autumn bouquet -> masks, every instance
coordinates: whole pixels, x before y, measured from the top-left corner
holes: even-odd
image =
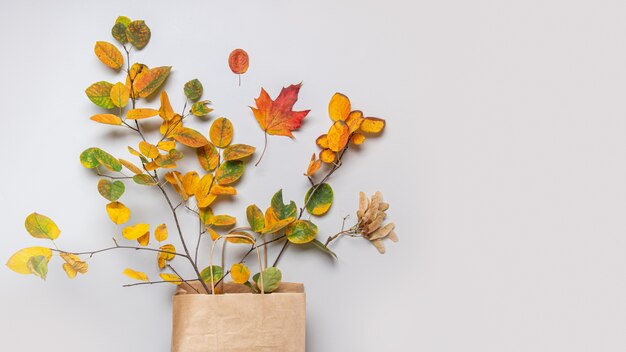
[[[127,268],[122,272],[136,282],[125,286],[162,283],[179,285],[174,302],[174,350],[199,350],[249,348],[256,346],[274,346],[275,350],[298,350],[304,346],[304,291],[302,285],[283,282],[278,262],[290,245],[309,247],[335,257],[328,245],[342,237],[361,237],[371,242],[382,254],[385,250],[382,239],[398,240],[392,223],[384,224],[388,206],[378,192],[371,197],[360,193],[354,225],[346,226],[347,218],[343,218],[341,230],[322,241],[318,239],[319,229],[310,218],[325,215],[333,204],[334,192],[328,180],[343,164],[343,158],[350,148],[381,132],[385,126],[385,120],[365,116],[360,110],[353,110],[349,98],[337,92],[332,96],[328,108],[331,123],[327,134],[322,135],[315,141],[321,152],[313,154],[304,175],[309,186],[299,207],[294,201],[285,202],[281,190],[275,193],[265,211],[253,204],[245,209],[247,224],[238,227],[235,216],[217,213],[212,207],[217,199],[237,195],[236,183],[243,175],[246,163],[257,151],[254,146],[233,143],[234,126],[227,117],[212,118],[213,104],[202,97],[204,87],[196,78],[183,85],[184,107],[178,114],[172,107],[168,94],[160,89],[170,73],[171,66],[149,67],[140,63],[131,63],[131,51],[144,49],[152,34],[145,22],[120,16],[112,27],[112,35],[119,45],[103,41],[96,42],[94,50],[97,58],[114,72],[123,74],[123,80],[116,83],[98,81],[85,90],[90,101],[104,111],[90,117],[94,122],[136,134],[139,144],[128,147],[129,157],[118,158],[97,147],[88,148],[80,154],[80,163],[98,176],[97,191],[107,200],[106,213],[114,224],[123,226],[119,234],[116,226],[110,247],[82,252],[60,249],[56,242],[61,232],[53,220],[39,213],[32,213],[25,219],[25,229],[33,237],[52,241],[52,247],[37,246],[21,249],[8,260],[7,265],[14,272],[46,278],[51,257],[59,257],[62,268],[70,279],[88,272],[90,258],[97,254],[115,250],[130,250],[134,253],[153,253],[160,280],[151,279],[144,271]],[[284,87],[274,100],[263,88],[251,111],[265,135],[265,144],[258,165],[267,147],[268,135],[293,137],[292,131],[298,129],[310,110],[294,111],[301,84]],[[120,200],[128,183],[157,189],[172,215],[171,219],[155,226],[131,218],[131,210]],[[232,315],[258,331],[253,341],[228,340],[228,324],[232,323]],[[228,58],[229,68],[241,78],[249,66],[248,54],[243,49],[235,49]],[[226,242],[249,247],[239,259],[227,267],[224,249]],[[180,229],[183,214],[195,219],[199,225],[193,240]],[[213,120],[206,135],[185,125],[187,121],[195,118],[201,122]],[[198,159],[198,170],[180,170],[178,162],[189,155]],[[221,266],[213,261],[213,249],[222,238]],[[286,329],[297,329],[292,335],[301,336],[287,342],[277,338]],[[201,253],[200,244],[206,237],[213,242],[211,253]],[[158,108],[139,105],[147,99],[159,95]],[[176,268],[187,264],[195,274],[185,278]],[[267,246],[280,246],[277,256],[269,262]],[[144,125],[155,121],[160,125],[151,137]],[[169,241],[171,227],[176,234],[176,241]],[[209,265],[203,268],[199,263],[209,258]],[[268,319],[271,314],[280,315],[281,319]],[[257,268],[257,274],[251,277],[251,268]],[[256,261],[249,261],[250,254],[256,256]],[[282,322],[271,325],[270,320]]]

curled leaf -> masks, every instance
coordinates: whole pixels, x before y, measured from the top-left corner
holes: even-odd
[[[207,105],[211,103],[210,101],[206,100],[205,101],[201,101],[195,102],[192,106],[191,111],[193,115],[200,117],[205,116],[214,110],[210,108]]]
[[[69,278],[72,279],[79,273],[84,274],[88,272],[88,264],[80,259],[77,255],[66,253],[61,253],[60,256],[66,262],[61,266],[66,273]]]
[[[307,176],[311,176],[315,174],[320,168],[322,163],[321,160],[317,159],[317,154],[313,153],[308,167],[305,175]]]
[[[165,268],[166,262],[171,260],[174,259],[176,250],[175,246],[171,244],[167,244],[162,246],[158,250],[162,251],[157,254],[157,263],[159,268],[161,269]]]
[[[34,256],[29,258],[26,264],[28,269],[32,274],[41,278],[44,280],[46,279],[48,271],[48,265],[49,259],[45,256],[40,255]]]

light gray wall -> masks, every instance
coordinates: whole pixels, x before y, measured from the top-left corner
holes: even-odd
[[[207,98],[215,101],[216,115],[228,116],[235,123],[236,141],[261,146],[264,138],[248,108],[263,85],[274,97],[283,85],[304,81],[297,108],[313,110],[295,140],[271,137],[267,158],[257,169],[249,165],[235,203],[221,203],[217,211],[244,217],[243,206],[253,202],[265,206],[276,189],[283,188],[287,198],[301,202],[307,183],[302,173],[315,146],[313,140],[330,126],[325,106],[334,91],[346,92],[356,108],[388,120],[387,132],[347,158],[345,166],[331,179],[337,195],[330,215],[318,222],[324,235],[338,229],[342,217],[356,210],[358,191],[382,191],[391,205],[389,214],[401,239],[382,257],[364,240],[344,240],[334,247],[340,258],[336,264],[315,252],[289,251],[281,264],[287,280],[306,283],[308,303],[308,351],[626,351],[626,216],[626,121],[624,117],[626,89],[625,3],[620,1],[318,1],[38,1],[3,2],[0,14],[2,124],[0,189],[3,261],[19,248],[41,243],[25,234],[23,218],[34,210],[53,217],[62,229],[59,245],[72,251],[108,246],[114,228],[104,214],[105,201],[96,193],[96,178],[78,164],[78,154],[88,146],[102,146],[120,156],[135,139],[87,120],[97,110],[82,93],[91,82],[117,79],[92,55],[95,40],[110,40],[110,27],[118,14],[145,19],[154,32],[150,45],[134,57],[150,66],[173,65],[174,70],[166,85],[176,109],[182,108],[181,85],[195,76],[203,81]],[[155,277],[153,256],[122,252],[93,257],[89,274],[70,282],[55,261],[47,282],[0,269],[2,349],[17,351],[168,351],[172,286],[121,288],[128,281],[120,272],[127,266],[146,270]],[[130,185],[124,200],[133,210],[133,220],[173,224],[157,192]],[[251,66],[240,88],[225,62],[229,52],[239,46],[251,54]],[[192,234],[197,224],[188,217],[183,229]],[[209,124],[192,123],[205,132]]]

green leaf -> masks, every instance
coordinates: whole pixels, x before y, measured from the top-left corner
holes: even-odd
[[[80,158],[81,163],[84,167],[92,169],[97,167],[101,165],[105,166],[109,170],[118,172],[122,170],[122,165],[117,158],[96,147],[92,147],[85,150],[81,153]]]
[[[244,165],[243,161],[239,160],[225,161],[217,170],[215,176],[216,180],[219,185],[227,185],[233,183],[239,179],[243,175],[244,169]]]
[[[125,27],[129,25],[131,23],[131,19],[125,16],[118,16],[115,23],[120,23],[124,25]]]
[[[201,83],[198,79],[194,79],[184,84],[184,92],[187,98],[193,101],[194,101],[198,100],[201,96],[203,92],[203,87]]]
[[[246,213],[248,222],[250,226],[254,232],[260,232],[265,226],[265,220],[263,212],[254,204],[247,207]]]
[[[318,232],[318,229],[316,225],[310,221],[306,220],[296,220],[287,227],[286,228],[285,233],[289,241],[296,244],[301,244],[308,243],[314,240]]]
[[[119,199],[123,194],[125,190],[125,186],[123,182],[117,180],[113,182],[107,179],[100,179],[98,183],[98,190],[101,195],[106,199],[110,201],[115,201]]]
[[[129,41],[135,48],[139,49],[143,49],[147,45],[149,41],[151,36],[151,32],[149,28],[143,20],[136,20],[131,22],[127,26],[127,36]]]
[[[327,254],[337,259],[337,255],[332,251],[325,245],[323,243],[316,239],[314,239],[314,240],[310,242],[313,246],[313,247],[318,249]]]
[[[274,291],[279,288],[282,279],[282,275],[279,269],[275,267],[269,267],[263,271],[263,287],[265,293],[270,293]],[[262,288],[259,284],[260,273],[254,274],[253,280],[257,285],[257,287]]]
[[[105,81],[101,81],[93,84],[86,89],[85,92],[89,99],[96,105],[103,108],[107,109],[111,109],[115,107],[111,98],[110,94],[113,84]]]
[[[193,115],[200,117],[205,116],[214,110],[206,106],[211,102],[207,100],[203,101],[200,101],[196,102],[192,105],[191,111]]]
[[[217,265],[213,265],[212,267],[213,273],[213,278],[214,284],[221,279],[223,275],[223,271],[222,267]],[[208,266],[201,271],[200,275],[203,281],[210,284],[211,282],[211,266]]]
[[[127,31],[127,25],[121,22],[116,22],[111,31],[112,32],[112,36],[121,44],[125,44],[128,42]]]
[[[133,181],[138,184],[148,186],[152,186],[157,184],[149,175],[143,174],[133,175]]]
[[[256,151],[255,147],[243,144],[235,144],[229,146],[224,150],[223,155],[225,160],[239,160],[251,155]]]
[[[271,206],[275,213],[278,219],[281,220],[288,218],[297,216],[297,207],[294,201],[290,201],[289,205],[284,204],[283,199],[282,193],[282,189],[277,192],[273,195],[271,202]]]
[[[35,238],[55,240],[60,235],[60,231],[58,227],[53,220],[46,216],[35,212],[27,216],[25,223],[25,227],[29,234]]]
[[[316,187],[311,187],[306,194],[305,199],[306,208],[309,213],[313,215],[319,216],[325,214],[330,208],[332,204],[334,195],[333,191],[331,187],[328,183],[324,183],[315,188]],[[315,189],[315,191],[312,195],[312,193]]]
[[[35,275],[45,280],[47,276],[48,270],[48,257],[41,255],[37,255],[39,256],[34,256],[28,259],[27,263],[27,267],[30,272]]]

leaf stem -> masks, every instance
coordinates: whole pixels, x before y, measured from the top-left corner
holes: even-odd
[[[261,155],[259,159],[255,164],[255,167],[257,167],[263,158],[267,148],[268,140],[268,136],[267,131],[265,131],[264,138],[264,147]]]

